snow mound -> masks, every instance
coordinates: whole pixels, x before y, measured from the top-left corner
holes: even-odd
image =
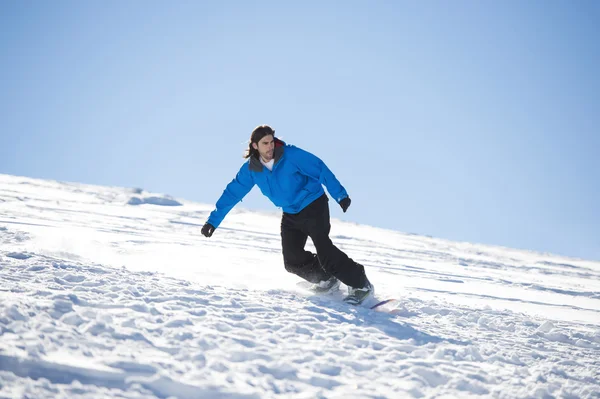
[[[200,229],[214,205],[181,201],[145,190],[62,183],[0,175],[0,353],[0,398],[248,398],[528,398],[600,398],[600,263],[545,254],[422,237],[332,220],[332,240],[365,268],[379,299],[396,298],[382,313],[341,303],[345,289],[317,297],[297,287],[298,278],[286,272],[281,257],[280,215],[237,209],[209,240],[202,236]],[[306,248],[315,251],[310,240]]]
[[[135,197],[131,197],[127,204],[130,205],[139,205],[146,204],[162,206],[182,206],[182,204],[169,196],[157,196],[139,197],[133,196]]]
[[[208,286],[151,272],[137,272],[32,254],[27,258],[9,257],[0,262],[0,278],[6,291],[0,293],[0,397],[25,390],[28,397],[62,397],[185,398],[364,397],[462,397],[478,395],[516,398],[542,391],[541,397],[588,397],[599,388],[596,361],[600,348],[594,334],[572,325],[563,327],[555,323],[535,324],[521,314],[482,309],[478,312],[407,298],[403,302],[405,318],[391,312],[376,312],[363,307],[351,307],[329,296],[317,296],[281,289],[258,290]]]

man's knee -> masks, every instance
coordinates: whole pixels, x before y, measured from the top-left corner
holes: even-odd
[[[310,239],[312,239],[318,254],[322,254],[325,255],[329,253],[334,250],[335,250],[335,246],[332,241],[328,235],[316,235]]]

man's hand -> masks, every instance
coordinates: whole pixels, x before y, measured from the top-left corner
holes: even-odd
[[[344,213],[346,212],[351,203],[351,201],[349,197],[345,197],[347,198],[342,199],[339,203]]]
[[[215,228],[214,226],[209,223],[205,223],[203,227],[202,228],[201,233],[206,237],[211,237],[214,232]]]

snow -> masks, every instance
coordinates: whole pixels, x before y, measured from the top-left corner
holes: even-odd
[[[236,207],[210,240],[199,233],[213,205],[195,203],[137,189],[83,185],[0,175],[0,398],[455,398],[478,397],[509,398],[600,398],[600,263],[553,255],[425,237],[332,220],[332,241],[364,266],[377,291],[377,300],[397,298],[376,312],[365,306],[353,307],[340,302],[345,289],[330,295],[316,296],[299,287],[298,278],[284,271],[281,258],[278,212],[260,213]]]

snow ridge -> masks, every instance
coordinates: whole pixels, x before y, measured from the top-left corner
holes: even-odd
[[[74,263],[40,256],[31,256],[25,259],[2,257],[0,275],[3,282],[0,310],[1,341],[0,364],[3,395],[23,390],[38,397],[106,396],[133,397],[140,394],[161,398],[268,397],[307,394],[317,397],[333,390],[340,395],[366,395],[392,397],[400,392],[408,397],[457,392],[501,397],[504,385],[514,386],[512,397],[522,397],[537,391],[537,396],[568,395],[589,398],[600,387],[597,374],[600,334],[548,322],[540,324],[517,314],[483,309],[476,313],[466,309],[445,307],[411,298],[393,314],[373,312],[363,308],[351,308],[328,297],[313,297],[277,289],[265,292],[198,285],[162,275]]]
[[[73,398],[406,398],[473,397],[512,398],[599,398],[600,392],[599,263],[401,234],[334,221],[333,240],[364,264],[382,299],[392,297],[400,299],[382,313],[341,303],[342,292],[319,297],[297,288],[297,280],[282,269],[275,216],[241,211],[234,214],[212,240],[201,239],[199,229],[210,207],[181,201],[179,208],[144,204],[135,208],[126,204],[131,192],[127,189],[72,185],[0,175],[0,382],[0,397]]]

